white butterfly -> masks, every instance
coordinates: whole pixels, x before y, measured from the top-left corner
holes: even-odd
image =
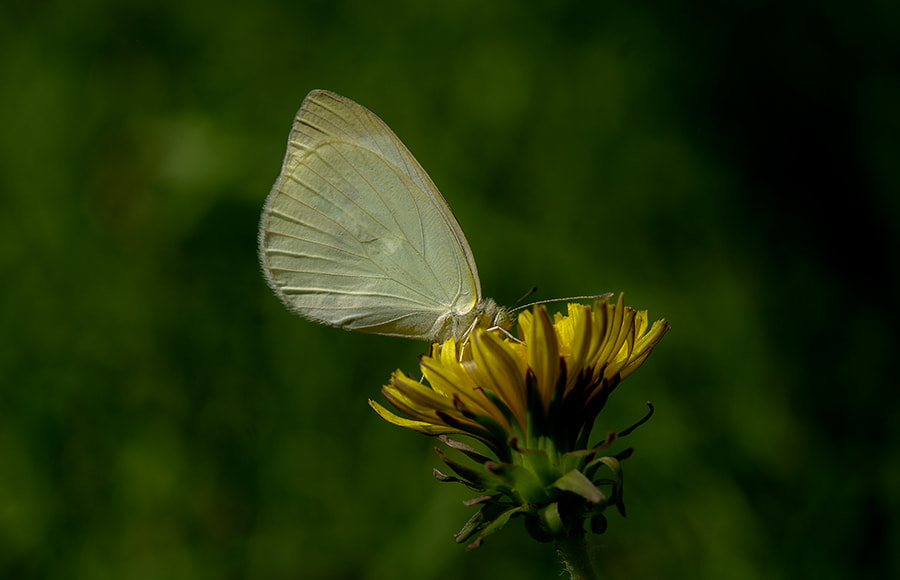
[[[259,232],[260,257],[266,280],[285,305],[305,318],[350,330],[435,341],[454,337],[462,341],[475,326],[489,327],[505,323],[507,311],[482,295],[475,261],[467,241],[453,213],[428,175],[390,128],[373,113],[349,99],[328,91],[314,90],[306,97],[295,119],[282,169],[264,205]]]

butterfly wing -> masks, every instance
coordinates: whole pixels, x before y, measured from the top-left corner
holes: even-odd
[[[428,175],[387,125],[363,106],[329,91],[313,91],[306,97],[296,117],[281,172],[265,203],[259,236],[261,262],[269,285],[289,308],[311,320],[351,330],[429,340],[441,335],[455,316],[468,313],[481,298],[480,284],[471,250],[453,214]]]

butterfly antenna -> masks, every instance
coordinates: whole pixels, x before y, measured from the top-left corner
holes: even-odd
[[[521,297],[517,300],[515,301],[514,305],[518,305],[530,296],[536,293],[538,289],[537,286],[534,286],[529,290]]]
[[[589,299],[594,300],[612,296],[613,292],[608,292],[602,294],[577,296],[562,298],[550,299],[538,301],[516,307],[510,310],[510,313],[514,313],[521,310],[537,305],[558,302],[585,300]],[[529,295],[528,293],[523,299]]]

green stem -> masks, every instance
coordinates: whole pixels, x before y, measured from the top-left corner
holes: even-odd
[[[557,541],[556,545],[558,553],[571,577],[572,580],[599,580],[589,555],[584,533],[570,534],[567,538]]]

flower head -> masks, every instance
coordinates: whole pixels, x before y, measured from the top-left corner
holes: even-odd
[[[420,358],[423,382],[397,370],[381,392],[401,416],[370,400],[371,406],[389,422],[430,435],[438,435],[443,443],[474,461],[479,467],[470,467],[450,459],[442,450],[437,451],[456,476],[434,471],[439,480],[461,482],[482,494],[468,504],[482,506],[456,537],[458,542],[474,539],[468,547],[478,547],[485,536],[498,530],[513,516],[525,516],[528,529],[538,539],[549,540],[581,529],[588,519],[594,532],[605,530],[604,508],[615,504],[624,516],[620,460],[631,454],[630,448],[612,457],[600,454],[619,436],[628,434],[635,426],[619,433],[609,432],[599,444],[589,445],[592,426],[614,388],[641,365],[670,326],[662,319],[648,326],[647,312],[625,307],[622,294],[614,305],[607,297],[591,306],[569,303],[567,316],[558,314],[552,322],[543,305],[518,314],[518,340],[501,330],[474,330],[467,342],[459,343],[452,339],[433,345],[431,354]],[[464,443],[448,438],[447,434],[465,434],[484,444],[494,458]]]

